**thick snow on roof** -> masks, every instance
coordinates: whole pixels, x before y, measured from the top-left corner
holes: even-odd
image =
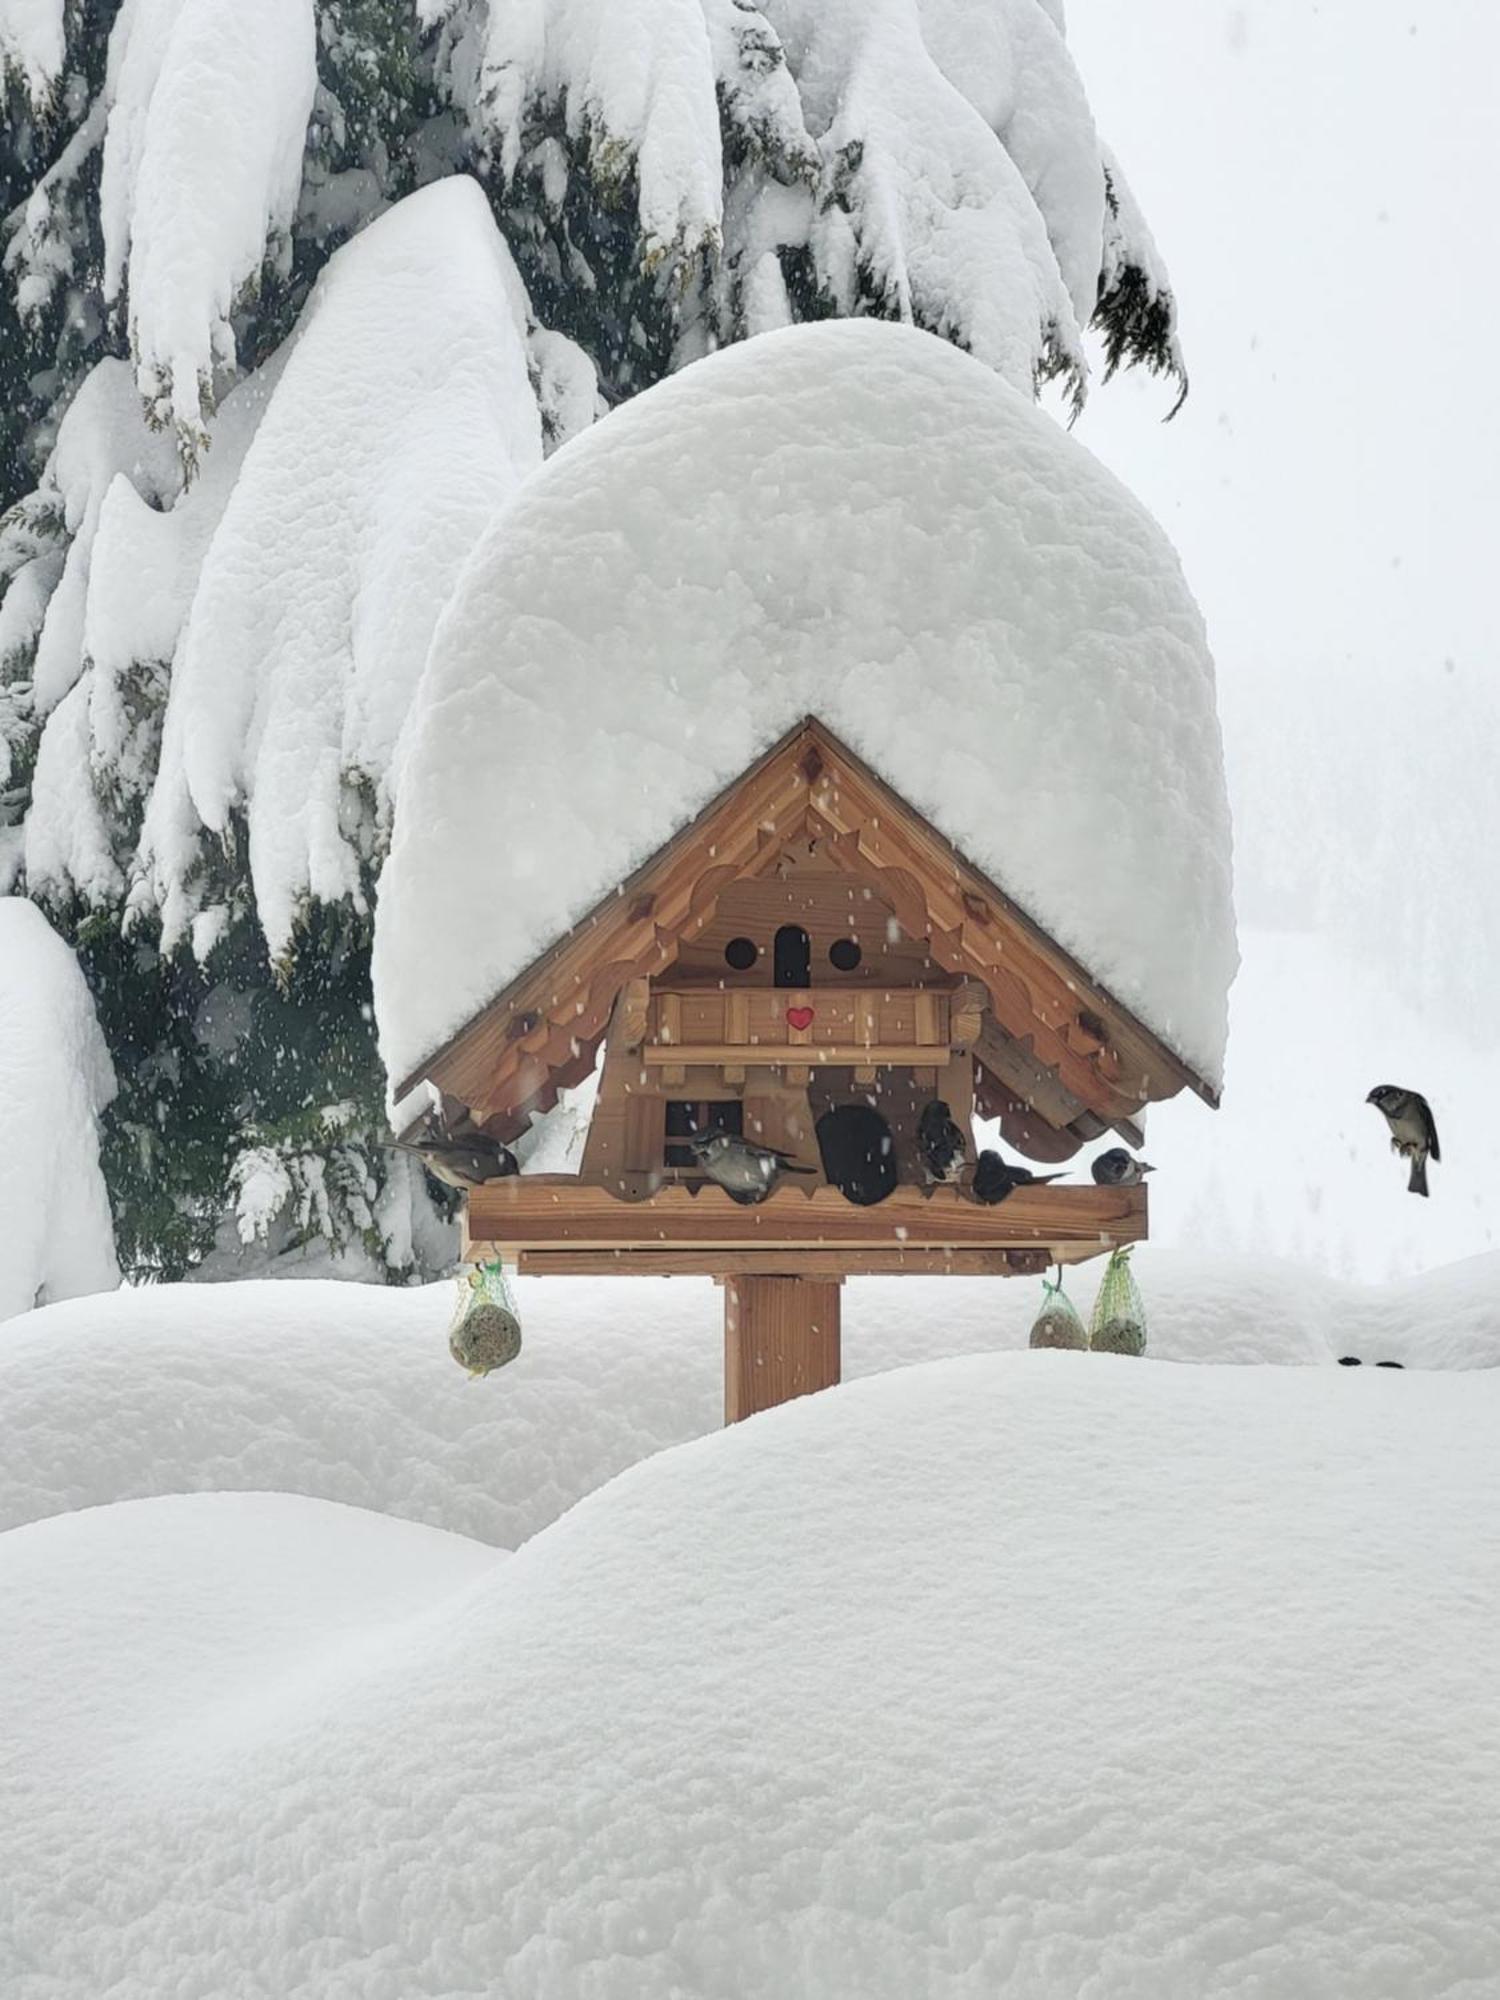
[[[525,1341],[518,1361],[481,1386],[453,1368],[445,1346],[454,1289],[443,1284],[412,1291],[310,1281],[156,1286],[56,1306],[11,1324],[0,1342],[0,1530],[54,1513],[176,1491],[275,1490],[367,1507],[513,1549],[590,1492],[652,1453],[719,1429],[722,1419],[721,1295],[707,1279],[516,1280]],[[1500,1254],[1471,1260],[1395,1286],[1354,1287],[1292,1265],[1192,1257],[1145,1247],[1134,1258],[1147,1309],[1151,1356],[1165,1360],[1332,1368],[1340,1355],[1431,1370],[1500,1368]],[[1040,1285],[977,1279],[856,1279],[844,1291],[844,1374],[850,1379],[918,1361],[1024,1348],[1042,1297]],[[1069,1274],[1066,1289],[1086,1318],[1103,1264]]]
[[[440,1996],[487,1991],[552,1997],[930,2000],[1266,2000],[1329,1994],[1451,2000],[1490,1992],[1500,1943],[1491,1854],[1500,1749],[1491,1665],[1499,1639],[1500,1465],[1492,1445],[1500,1379],[1362,1371],[1184,1369],[1105,1356],[981,1356],[885,1376],[795,1403],[641,1465],[504,1561],[410,1526],[264,1496],[195,1496],[71,1514],[0,1535],[0,1863],[20,1992]]]
[[[804,714],[815,713],[1204,1076],[1219,1076],[1234,955],[1228,822],[1212,670],[1201,620],[1165,535],[1079,443],[986,368],[937,338],[883,322],[831,322],[766,334],[682,371],[568,445],[494,519],[441,622],[413,717],[412,744],[377,913],[376,1000],[384,1055],[394,1085]]]
[[[97,1115],[115,1096],[115,1078],[89,992],[73,954],[36,907],[22,898],[0,897],[0,1322],[39,1304],[108,1289],[119,1284],[110,1208],[99,1164]]]

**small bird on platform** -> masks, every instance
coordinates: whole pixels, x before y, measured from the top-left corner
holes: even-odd
[[[979,1154],[971,1188],[975,1200],[985,1205],[999,1205],[1020,1187],[1046,1184],[1064,1178],[1063,1174],[1037,1176],[1026,1168],[1006,1162],[996,1150],[985,1150]]]
[[[1127,1187],[1139,1185],[1145,1175],[1156,1170],[1148,1163],[1134,1158],[1124,1147],[1115,1147],[1098,1156],[1092,1163],[1091,1171],[1094,1182],[1100,1186]]]
[[[461,1191],[518,1173],[519,1166],[514,1154],[502,1143],[472,1124],[466,1117],[451,1126],[435,1107],[411,1133],[395,1141],[395,1149],[414,1153],[436,1178]]]
[[[919,1119],[917,1137],[922,1164],[931,1181],[947,1183],[958,1178],[966,1162],[967,1150],[963,1132],[951,1115],[949,1105],[941,1100],[934,1100],[925,1107]]]
[[[740,1205],[754,1205],[768,1198],[784,1172],[813,1175],[817,1169],[795,1164],[786,1153],[722,1132],[687,1140],[688,1147],[704,1173]]]
[[[1409,1192],[1425,1197],[1429,1195],[1426,1171],[1427,1160],[1440,1161],[1441,1156],[1434,1118],[1427,1100],[1417,1091],[1391,1085],[1379,1085],[1368,1094],[1366,1102],[1375,1105],[1385,1118],[1390,1131],[1392,1150],[1410,1162]]]

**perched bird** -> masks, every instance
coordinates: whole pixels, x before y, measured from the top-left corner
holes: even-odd
[[[917,1137],[923,1168],[934,1182],[947,1182],[957,1179],[966,1161],[966,1147],[963,1132],[952,1117],[947,1102],[935,1099],[924,1108],[919,1120]]]
[[[1386,1119],[1390,1131],[1392,1150],[1410,1162],[1409,1192],[1426,1197],[1429,1193],[1426,1171],[1427,1160],[1441,1161],[1438,1137],[1431,1109],[1426,1099],[1416,1091],[1392,1085],[1379,1085],[1368,1094],[1366,1102],[1375,1105]]]
[[[434,1176],[460,1191],[515,1174],[520,1170],[515,1155],[503,1144],[477,1127],[465,1116],[451,1125],[436,1107],[409,1134],[395,1141],[396,1149],[413,1152]]]
[[[1115,1147],[1098,1156],[1092,1163],[1091,1171],[1094,1182],[1100,1186],[1125,1187],[1139,1185],[1145,1175],[1155,1170],[1149,1163],[1135,1158],[1123,1147]]]
[[[975,1199],[984,1205],[996,1205],[1002,1202],[1019,1187],[1046,1184],[1065,1177],[1061,1174],[1036,1176],[1029,1169],[1008,1163],[995,1150],[984,1150],[979,1155],[973,1179],[972,1190]]]
[[[737,1203],[750,1206],[766,1199],[784,1172],[812,1175],[816,1169],[795,1164],[786,1153],[722,1132],[687,1140],[688,1147],[702,1170]]]

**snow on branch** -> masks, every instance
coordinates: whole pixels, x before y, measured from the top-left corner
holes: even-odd
[[[217,381],[237,360],[231,314],[267,264],[285,269],[302,177],[304,144],[317,81],[313,0],[145,0],[125,0],[111,35],[106,93],[109,105],[100,190],[105,300],[124,300],[139,386],[155,421],[174,426],[189,462],[204,444]]]
[[[49,105],[65,61],[65,0],[0,0],[0,80],[9,75],[18,78],[34,110],[40,111]]]

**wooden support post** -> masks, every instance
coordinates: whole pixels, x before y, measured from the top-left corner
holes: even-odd
[[[725,1422],[731,1423],[790,1399],[836,1385],[840,1379],[840,1280],[825,1281],[779,1276],[732,1276],[725,1278]]]

